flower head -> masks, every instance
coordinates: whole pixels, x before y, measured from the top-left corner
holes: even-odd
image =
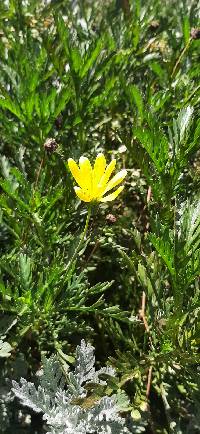
[[[124,169],[117,173],[114,177],[110,179],[111,175],[115,168],[116,160],[114,159],[106,166],[106,160],[104,155],[101,153],[97,155],[93,169],[88,158],[81,156],[79,160],[79,167],[77,164],[72,158],[68,159],[68,165],[71,172],[78,186],[74,187],[76,194],[82,201],[87,202],[97,201],[104,202],[111,201],[115,199],[120,193],[123,190],[124,186],[120,186],[115,190],[107,195],[105,194],[112,190],[123,181],[127,173],[128,172]]]

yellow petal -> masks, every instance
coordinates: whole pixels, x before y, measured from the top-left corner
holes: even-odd
[[[108,182],[111,175],[114,169],[116,164],[116,160],[114,158],[109,165],[107,167],[104,174],[101,179],[99,185],[99,187],[100,189],[104,189],[106,186],[107,182]]]
[[[106,202],[114,200],[121,192],[124,188],[124,186],[120,186],[119,188],[109,195],[100,199],[100,202]]]
[[[81,184],[79,183],[84,191],[86,193],[90,195],[92,194],[92,169],[89,159],[82,156],[79,160],[80,174],[81,180]]]
[[[122,182],[127,174],[127,171],[124,169],[122,170],[115,175],[108,183],[104,192],[104,194],[109,191],[116,186]]]
[[[102,176],[103,176],[106,166],[106,161],[105,156],[101,153],[97,155],[94,166],[93,173],[93,180],[95,184],[100,182]]]
[[[80,170],[76,162],[71,158],[69,158],[68,161],[68,166],[74,178],[79,185],[80,185],[80,179],[81,181],[80,174]]]
[[[85,202],[89,202],[91,201],[91,197],[88,195],[90,194],[88,194],[79,187],[74,187],[75,192],[76,194],[79,198],[81,200]]]

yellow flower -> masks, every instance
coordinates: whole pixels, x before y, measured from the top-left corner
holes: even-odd
[[[115,199],[120,193],[123,190],[124,186],[119,186],[116,190],[105,196],[105,194],[121,183],[124,179],[127,173],[128,172],[124,169],[119,172],[110,180],[111,175],[114,169],[116,164],[116,160],[112,160],[106,167],[106,160],[104,155],[101,153],[97,155],[93,169],[88,158],[81,156],[79,160],[79,167],[77,164],[72,158],[68,159],[68,165],[71,172],[75,180],[79,186],[74,187],[76,194],[82,201],[87,202],[97,201],[104,202],[111,201]]]

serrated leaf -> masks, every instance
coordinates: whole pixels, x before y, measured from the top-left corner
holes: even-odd
[[[138,140],[139,140],[153,162],[156,169],[159,173],[165,172],[168,161],[169,155],[169,150],[168,141],[166,137],[162,132],[158,130],[157,133],[154,129],[144,128],[134,128],[134,134]]]
[[[162,238],[156,237],[156,235],[154,234],[150,234],[149,237],[158,254],[160,255],[167,266],[172,276],[175,274],[174,261],[174,249],[169,237],[165,234],[162,235]]]
[[[128,91],[131,99],[135,104],[138,110],[139,115],[141,119],[141,121],[143,120],[144,112],[144,108],[142,95],[140,89],[135,85],[131,85],[133,86],[129,86]]]
[[[124,393],[120,391],[118,395],[98,397],[99,386],[101,386],[101,391],[103,391],[102,387],[106,382],[102,382],[99,377],[103,374],[106,375],[113,375],[114,371],[110,368],[103,368],[96,372],[94,365],[95,361],[93,347],[82,340],[76,351],[76,361],[75,370],[68,373],[68,389],[64,388],[64,381],[60,387],[60,378],[64,378],[60,369],[57,359],[53,356],[49,359],[43,358],[43,369],[40,384],[37,388],[31,383],[22,378],[19,384],[13,381],[13,392],[20,400],[22,404],[31,408],[36,412],[43,412],[43,418],[46,422],[52,433],[63,434],[84,434],[95,431],[98,434],[105,432],[112,434],[131,434],[125,425],[125,421],[119,414],[119,408],[124,409],[128,402]],[[93,395],[87,396],[87,390],[91,391],[89,385],[94,389]]]
[[[80,72],[80,77],[82,78],[86,75],[90,68],[91,68],[98,57],[103,47],[103,42],[101,38],[99,38],[96,43],[96,45],[95,47],[88,55]]]

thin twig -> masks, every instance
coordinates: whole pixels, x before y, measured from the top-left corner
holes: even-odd
[[[101,241],[97,240],[93,248],[86,261],[86,265],[88,263],[93,255],[96,251],[99,246],[100,242]]]
[[[153,344],[152,339],[150,335],[150,328],[149,328],[145,313],[146,301],[146,295],[144,291],[143,291],[142,295],[142,299],[141,308],[139,311],[139,316],[143,322],[145,329],[148,334],[149,339],[151,347],[153,348]],[[152,373],[153,368],[154,367],[150,366],[148,372],[147,385],[146,390],[146,394],[147,398],[149,397],[151,385]]]
[[[147,204],[150,202],[152,194],[152,191],[151,186],[149,186],[147,194],[147,200],[146,198]]]
[[[141,309],[139,311],[139,316],[142,320],[143,321],[146,332],[149,334],[149,327],[146,319],[145,312],[146,299],[146,295],[144,291],[143,290],[142,296],[142,300]]]
[[[148,372],[147,386],[146,389],[146,396],[148,399],[150,392],[151,387],[152,373],[153,368],[151,365]]]
[[[36,178],[34,185],[32,197],[33,197],[38,184],[39,179],[40,175],[44,162],[44,155],[41,160],[39,168],[37,173]]]
[[[177,69],[177,68],[181,61],[185,53],[189,47],[190,43],[192,39],[191,37],[190,37],[186,45],[180,54],[179,58],[177,60],[172,72],[171,77],[173,77]]]

